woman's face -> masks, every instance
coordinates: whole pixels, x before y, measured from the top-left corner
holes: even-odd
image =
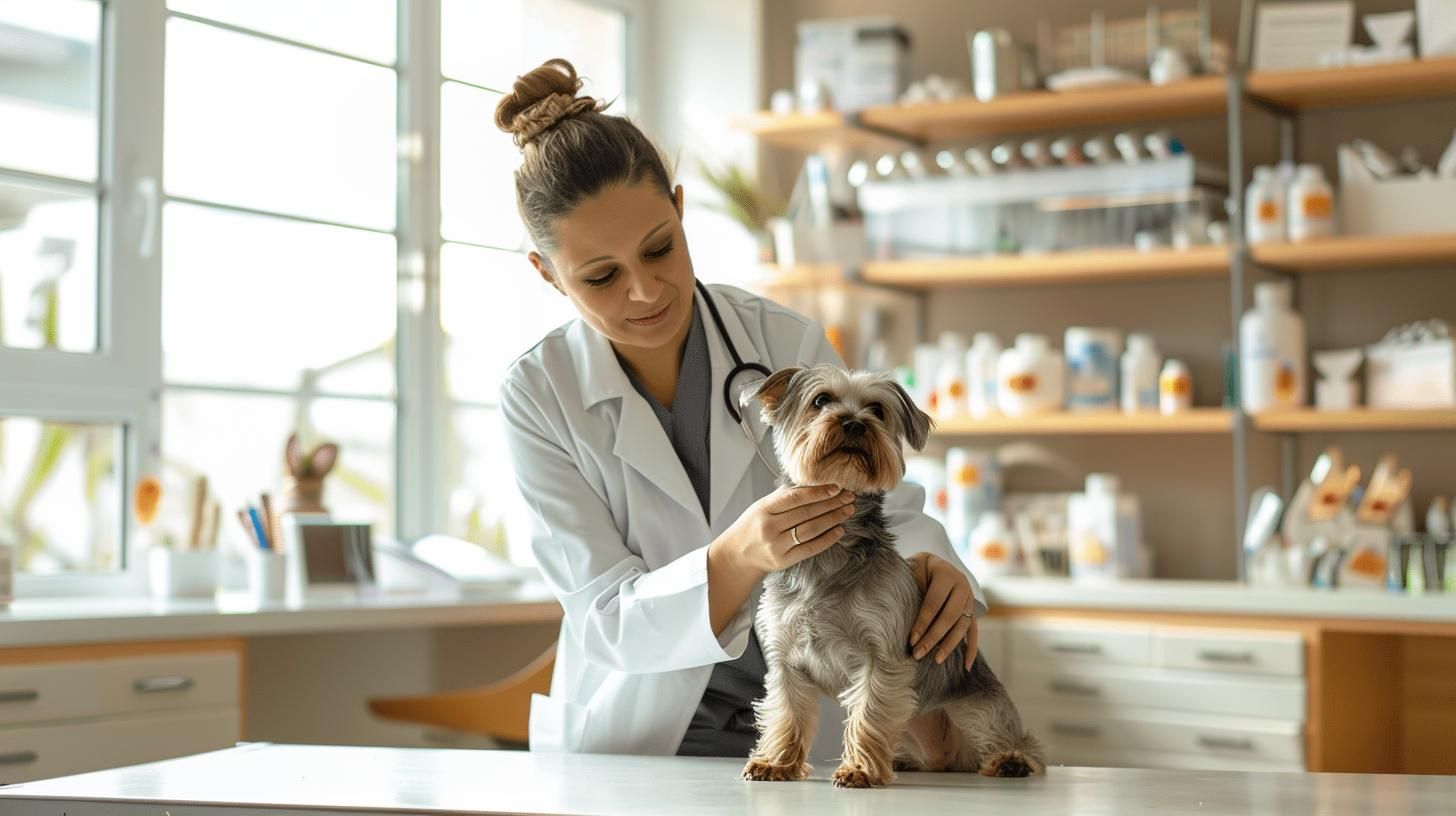
[[[682,188],[678,186],[672,199],[648,182],[612,186],[579,204],[571,213],[555,222],[554,231],[558,246],[550,255],[549,267],[534,251],[530,257],[541,276],[572,301],[582,318],[618,347],[658,349],[686,335],[692,317],[694,277],[680,218]]]

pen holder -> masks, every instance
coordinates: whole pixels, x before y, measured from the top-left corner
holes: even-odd
[[[209,598],[213,596],[219,583],[220,562],[216,551],[183,551],[157,547],[149,551],[149,574],[152,596],[161,599],[188,598]]]
[[[281,552],[252,548],[246,551],[245,559],[247,570],[247,584],[250,595],[259,602],[270,601],[281,601],[285,598],[287,579],[287,556]]]

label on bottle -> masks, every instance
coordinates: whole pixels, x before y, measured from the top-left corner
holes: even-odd
[[[1031,393],[1035,391],[1037,387],[1037,377],[1033,374],[1023,374],[1011,376],[1008,380],[1006,384],[1009,390],[1018,393]]]
[[[1312,218],[1330,218],[1333,214],[1333,202],[1331,197],[1323,193],[1310,193],[1302,197],[1301,204],[1301,210],[1305,217]]]
[[[1008,547],[1002,542],[995,539],[981,543],[978,553],[981,560],[993,564],[1003,563],[1008,559],[1009,551]]]
[[[1267,199],[1259,202],[1257,209],[1257,219],[1261,222],[1271,223],[1278,222],[1281,216],[1277,202]]]
[[[981,479],[979,469],[973,465],[967,464],[959,468],[953,476],[958,485],[969,487],[979,484]]]

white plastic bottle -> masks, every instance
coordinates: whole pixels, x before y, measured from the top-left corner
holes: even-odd
[[[1274,167],[1260,166],[1254,169],[1252,181],[1246,191],[1245,224],[1246,239],[1249,244],[1283,243],[1286,239],[1284,205],[1284,193]]]
[[[983,418],[997,411],[997,363],[1002,350],[999,340],[994,334],[987,332],[977,332],[966,358],[969,411],[972,417]]]
[[[1127,349],[1121,359],[1120,402],[1122,411],[1128,413],[1143,411],[1156,411],[1159,407],[1159,377],[1162,361],[1151,336],[1144,334],[1135,333],[1128,336]]]
[[[1061,354],[1050,348],[1048,338],[1040,334],[1022,334],[1017,336],[1013,347],[1002,351],[998,361],[998,405],[1002,413],[1012,417],[1026,416],[1060,410],[1064,403],[1064,367]]]
[[[1190,410],[1192,406],[1193,385],[1190,371],[1182,361],[1175,359],[1169,359],[1164,363],[1159,380],[1159,408],[1162,415],[1171,415]]]
[[[1291,291],[1287,283],[1273,282],[1255,285],[1255,306],[1240,319],[1240,392],[1243,409],[1248,413],[1306,405],[1306,339],[1303,319],[1290,307]]]
[[[1141,541],[1140,508],[1136,495],[1119,495],[1119,480],[1113,474],[1088,474],[1084,493],[1069,496],[1067,521],[1070,575],[1075,580],[1143,577],[1149,573],[1148,560]]]
[[[1299,168],[1293,184],[1289,188],[1287,202],[1289,240],[1299,242],[1334,234],[1334,201],[1333,190],[1324,177],[1320,166],[1312,164],[1302,164]]]
[[[966,345],[963,335],[952,332],[943,332],[940,339],[939,367],[935,382],[937,412],[934,416],[940,420],[952,420],[961,419],[969,415],[965,367]]]
[[[1008,525],[1004,513],[998,510],[982,513],[971,534],[968,565],[977,576],[990,576],[1012,574],[1020,571],[1018,558],[1020,551],[1016,538]]]
[[[956,447],[947,449],[945,466],[947,505],[945,527],[952,544],[958,554],[964,557],[968,555],[969,535],[985,512],[1000,509],[1002,481],[1001,474],[994,452]]]
[[[1122,352],[1122,335],[1115,329],[1073,327],[1066,330],[1064,344],[1067,367],[1067,405],[1071,411],[1114,411],[1118,404],[1118,359]]]
[[[914,346],[912,363],[915,389],[910,395],[917,405],[933,417],[938,413],[937,404],[936,383],[939,370],[940,349],[938,345],[930,343],[921,343]]]

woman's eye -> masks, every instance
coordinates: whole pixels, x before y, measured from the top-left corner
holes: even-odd
[[[671,252],[674,245],[671,240],[658,248],[647,252],[646,257],[653,259],[657,259],[665,256]]]
[[[819,393],[814,399],[812,403],[816,409],[821,409],[832,401],[831,395],[827,393]]]
[[[611,282],[616,276],[617,270],[614,268],[600,277],[584,279],[588,285],[596,287],[603,286]]]
[[[882,405],[878,403],[873,403],[867,408],[879,421],[884,421],[885,417],[885,411]]]

